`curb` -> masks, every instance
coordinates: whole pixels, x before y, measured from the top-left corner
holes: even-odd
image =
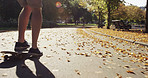
[[[142,42],[138,42],[133,40],[125,39],[119,37],[107,35],[102,33],[91,30],[89,30],[89,31],[102,35],[109,37],[116,38],[114,39],[119,39],[133,43],[138,44],[145,46],[147,46],[148,48],[148,44]],[[83,29],[82,30],[88,33],[87,30]],[[89,34],[90,34],[90,33],[89,32]]]

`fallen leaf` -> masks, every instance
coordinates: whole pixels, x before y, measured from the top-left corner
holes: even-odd
[[[116,78],[122,78],[122,76],[120,74],[116,73],[116,74],[118,77]]]
[[[126,65],[123,67],[130,68],[130,66],[128,65]]]
[[[63,50],[67,50],[65,48],[61,48]]]
[[[89,53],[85,53],[86,58],[87,57],[90,57],[92,55]]]
[[[128,73],[135,74],[133,71],[129,70],[125,71]]]
[[[78,72],[76,73],[79,75],[82,73]]]
[[[107,55],[102,55],[102,58],[106,58]]]
[[[77,48],[77,50],[80,50],[80,48]]]
[[[100,65],[99,68],[102,68]]]
[[[79,53],[79,55],[85,55],[85,53]]]
[[[69,52],[66,53],[70,56],[71,56],[71,53]]]
[[[140,72],[143,74],[145,74],[145,72],[143,71]]]
[[[42,48],[46,48],[48,47],[44,47]]]
[[[146,66],[148,66],[148,63],[143,64]]]
[[[96,54],[102,55],[102,53],[100,52],[96,52]]]
[[[70,62],[70,60],[67,60],[67,62]]]
[[[80,75],[82,74],[78,71],[80,70],[75,70],[75,72],[79,75]]]

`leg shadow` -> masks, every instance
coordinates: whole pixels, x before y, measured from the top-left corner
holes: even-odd
[[[11,68],[17,66],[17,65],[19,61],[20,60],[14,60],[16,61],[12,60],[8,60],[10,61],[5,61],[1,63],[0,64],[0,68]]]
[[[37,76],[33,74],[33,73],[28,67],[25,63],[25,60],[20,60],[22,61],[19,61],[16,67],[16,74],[18,77],[19,78],[37,78]]]
[[[39,58],[32,58],[31,60],[34,62],[36,70],[36,74],[38,78],[55,78],[55,77],[50,70],[47,70],[49,69],[45,67],[39,60]]]
[[[9,61],[5,61],[1,63],[0,64],[0,68],[11,68],[16,66],[16,74],[18,77],[19,78],[55,78],[55,76],[51,73],[49,69],[44,66],[39,60],[39,58],[34,58],[30,59],[35,63],[36,73],[36,75],[34,74],[33,73],[25,63],[26,58],[25,58],[21,60],[12,60],[10,59]]]

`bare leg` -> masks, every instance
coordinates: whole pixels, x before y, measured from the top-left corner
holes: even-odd
[[[37,42],[40,30],[42,23],[42,9],[40,8],[32,8],[32,15],[31,19],[32,31],[32,48],[36,49],[37,47]]]
[[[19,42],[23,43],[25,39],[24,40],[24,35],[26,28],[28,24],[29,19],[31,12],[31,8],[29,6],[25,6],[27,7],[24,7],[20,13],[18,20],[18,28],[19,32],[18,41]]]

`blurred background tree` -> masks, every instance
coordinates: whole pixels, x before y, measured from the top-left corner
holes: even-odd
[[[148,33],[148,0],[147,0],[146,11],[146,33]]]
[[[0,0],[0,16],[3,21],[9,21],[13,19],[17,20],[19,13],[21,9],[20,5],[18,4],[16,0]]]
[[[76,23],[74,24],[78,25],[78,23],[83,23],[83,25],[89,23],[98,23],[98,27],[104,25],[105,23],[106,27],[106,28],[110,28],[111,22],[111,20],[116,20],[114,19],[122,20],[138,22],[147,20],[146,19],[146,12],[145,10],[141,10],[139,7],[135,6],[125,6],[124,1],[125,0],[43,0],[43,13],[44,21],[50,21],[56,23],[58,20],[63,21],[67,24],[68,23]],[[17,1],[18,0],[0,0],[0,20],[3,21],[7,22],[10,21],[15,20],[17,21],[18,16],[20,12],[21,8]],[[57,3],[58,1],[58,5]]]

